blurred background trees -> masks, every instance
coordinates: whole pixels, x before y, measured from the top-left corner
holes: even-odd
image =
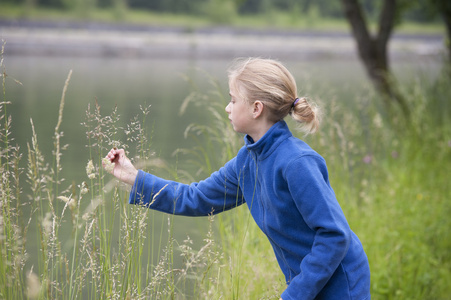
[[[217,0],[2,0],[3,3],[12,3],[16,4],[21,3],[31,7],[50,7],[60,9],[83,9],[87,11],[95,7],[106,8],[116,8],[118,7],[134,9],[147,10],[158,12],[188,14],[201,14],[212,7],[215,7],[221,14],[234,13],[243,15],[250,14],[260,14],[275,10],[291,12],[294,10],[300,13],[298,17],[302,18],[305,14],[316,13],[323,17],[336,18],[343,18],[344,15],[340,1],[319,0]],[[403,1],[402,5],[408,9],[401,9],[403,19],[419,22],[426,22],[437,21],[440,17],[441,12],[445,6],[450,7],[450,1],[444,0],[418,0],[416,1]],[[384,1],[380,0],[360,0],[362,8],[367,12],[368,21],[376,21]],[[229,8],[225,11],[223,10],[225,5]]]
[[[372,33],[369,28],[363,7],[358,0],[341,0],[346,18],[351,26],[353,35],[356,41],[359,56],[375,88],[381,95],[387,108],[390,110],[393,102],[398,104],[405,116],[409,116],[409,108],[404,98],[397,90],[396,84],[393,84],[394,80],[390,67],[388,56],[388,43],[403,6],[403,0],[384,0],[383,5],[380,9],[379,17],[376,32]]]
[[[375,1],[376,4],[381,4],[381,6],[373,6],[366,1],[352,0],[341,0],[344,13],[351,27],[354,38],[357,44],[358,52],[360,58],[376,90],[381,96],[388,110],[392,109],[393,104],[397,104],[400,108],[404,116],[408,117],[410,113],[407,102],[397,88],[396,80],[391,71],[388,53],[388,44],[396,25],[400,23],[403,15],[409,16],[420,22],[436,18],[438,14],[442,15],[448,30],[448,35],[447,42],[449,50],[449,56],[451,59],[451,49],[449,45],[451,40],[449,27],[451,15],[451,1],[447,0],[420,1],[414,2],[407,0],[391,0]],[[367,20],[373,18],[376,14],[378,17],[375,32],[371,32]],[[421,9],[421,13],[417,12],[416,9]]]

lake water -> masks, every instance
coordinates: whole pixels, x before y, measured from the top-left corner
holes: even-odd
[[[116,106],[123,122],[127,123],[136,115],[140,113],[140,105],[151,105],[150,114],[150,124],[154,126],[152,135],[153,145],[162,158],[170,160],[172,152],[177,148],[191,146],[190,141],[183,138],[183,132],[191,122],[206,123],[209,117],[205,109],[189,109],[182,115],[177,114],[182,103],[192,89],[182,76],[187,76],[197,84],[206,93],[213,88],[203,73],[206,72],[219,81],[224,96],[228,93],[226,70],[230,60],[148,59],[58,57],[6,56],[5,61],[7,75],[20,81],[24,85],[18,85],[12,80],[7,80],[6,89],[7,100],[13,103],[7,108],[13,119],[12,136],[20,146],[25,146],[31,139],[30,117],[33,119],[41,148],[46,152],[51,151],[53,134],[57,119],[62,90],[69,70],[74,70],[67,90],[63,120],[61,130],[65,133],[62,142],[70,145],[63,158],[69,164],[72,172],[84,172],[85,161],[81,160],[85,156],[87,140],[84,127],[80,125],[85,119],[88,103],[93,107],[98,101],[103,115],[109,115]],[[340,99],[356,96],[369,85],[359,60],[316,60],[314,61],[284,61],[297,79],[299,94],[319,97],[326,106],[331,96]],[[426,79],[434,77],[439,69],[439,61],[429,59],[394,63],[394,70],[401,79],[405,81],[420,75]]]
[[[182,102],[192,89],[182,76],[187,76],[208,93],[212,88],[203,72],[206,72],[218,80],[224,95],[228,94],[226,70],[231,60],[211,59],[174,59],[122,58],[37,56],[7,55],[5,59],[6,71],[7,75],[20,81],[22,85],[16,84],[10,77],[6,83],[6,100],[12,102],[7,107],[8,112],[12,117],[12,139],[22,148],[24,155],[22,162],[26,165],[26,144],[31,142],[31,130],[30,119],[33,119],[40,146],[48,162],[52,160],[53,136],[58,117],[58,113],[62,90],[69,70],[74,70],[68,87],[61,130],[65,133],[61,143],[70,145],[62,157],[63,171],[62,176],[70,184],[73,180],[78,183],[87,180],[85,170],[89,158],[85,129],[81,124],[85,119],[88,103],[92,106],[98,101],[103,115],[109,115],[115,106],[124,123],[128,123],[134,116],[140,114],[140,105],[151,105],[148,126],[151,127],[153,152],[173,165],[176,163],[172,154],[177,148],[189,147],[193,145],[192,141],[184,139],[183,134],[187,126],[192,122],[208,124],[209,117],[206,110],[191,106],[183,116],[178,114]],[[335,96],[341,102],[350,97],[355,97],[369,85],[366,76],[359,60],[318,59],[306,61],[283,61],[292,72],[297,80],[300,96],[305,95],[321,98],[323,103],[327,104],[328,99]],[[439,59],[429,59],[393,62],[394,71],[404,82],[420,74],[427,79],[433,78],[439,72],[440,64]],[[206,234],[206,219],[181,217],[177,219],[174,228],[176,238],[180,240],[189,235],[195,240]],[[190,170],[190,166],[179,161],[178,164]],[[31,261],[36,254],[33,248],[30,252]]]

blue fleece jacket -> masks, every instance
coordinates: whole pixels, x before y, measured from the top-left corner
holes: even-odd
[[[299,299],[352,299],[357,300],[370,299],[370,272],[367,257],[357,236],[352,232],[338,203],[329,182],[326,164],[323,158],[302,141],[293,137],[285,121],[279,121],[255,144],[249,136],[245,136],[245,145],[232,160],[205,180],[188,185],[162,179],[140,170],[130,195],[130,203],[143,205],[156,210],[172,214],[192,216],[205,216],[212,212],[218,213],[246,203],[255,221],[269,239],[287,283],[287,287],[281,296],[284,300]]]

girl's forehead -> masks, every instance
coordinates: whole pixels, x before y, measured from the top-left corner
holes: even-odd
[[[237,94],[237,89],[235,85],[229,85],[229,95],[232,96],[236,96]]]
[[[238,80],[230,80],[229,83],[229,88],[230,92],[234,93],[236,94],[240,92],[242,88],[240,84],[236,81]]]

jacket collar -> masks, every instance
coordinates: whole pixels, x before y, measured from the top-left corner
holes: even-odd
[[[264,135],[263,137],[256,142],[247,134],[244,138],[246,147],[254,156],[260,160],[262,160],[269,156],[283,141],[292,136],[292,134],[287,125],[285,121],[281,120],[273,125]]]

